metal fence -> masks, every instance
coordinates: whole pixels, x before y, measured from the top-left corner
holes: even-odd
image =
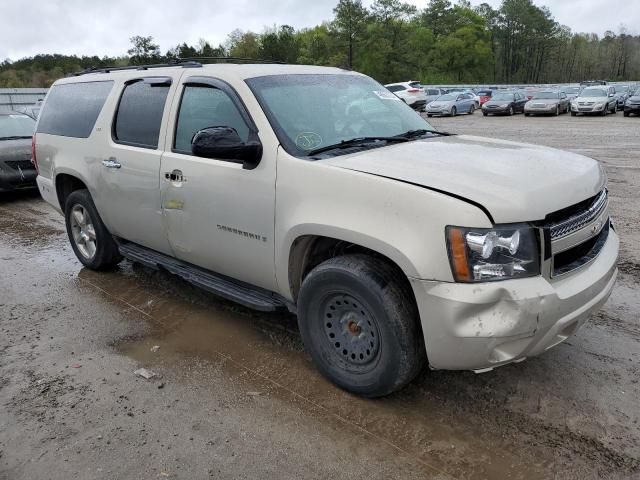
[[[39,100],[43,100],[48,90],[45,88],[0,88],[0,111],[5,111],[18,110],[23,107],[27,107],[35,104]]]

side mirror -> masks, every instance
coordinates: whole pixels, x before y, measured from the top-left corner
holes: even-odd
[[[243,168],[248,169],[253,169],[259,164],[262,154],[262,146],[259,141],[250,139],[246,142],[242,141],[237,132],[234,128],[226,126],[216,126],[202,129],[195,133],[191,142],[191,148],[193,155],[206,158],[213,158],[217,159],[235,161],[243,164]]]

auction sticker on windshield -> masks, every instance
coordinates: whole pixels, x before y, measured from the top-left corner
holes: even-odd
[[[381,99],[386,100],[391,100],[400,101],[400,98],[398,97],[394,94],[388,91],[382,90],[377,90],[372,92]]]

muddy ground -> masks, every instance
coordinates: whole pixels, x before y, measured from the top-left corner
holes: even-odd
[[[622,240],[619,280],[609,302],[574,337],[539,357],[479,375],[468,372],[425,372],[406,389],[383,400],[364,400],[338,390],[319,375],[303,351],[293,316],[258,314],[214,298],[168,276],[125,262],[115,272],[97,273],[81,268],[68,245],[62,218],[34,194],[5,194],[0,196],[0,480],[67,479],[244,478],[493,479],[640,479],[640,226],[638,222],[640,174],[640,118],[612,116],[605,118],[487,118],[477,115],[431,120],[434,125],[450,131],[534,142],[584,153],[603,161],[609,174],[612,209]],[[159,375],[148,381],[132,373],[143,366]]]

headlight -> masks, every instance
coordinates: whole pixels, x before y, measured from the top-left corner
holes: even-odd
[[[598,103],[594,105],[594,108],[601,108],[605,106],[605,104],[603,103]]]
[[[535,276],[540,274],[540,266],[537,229],[526,226],[514,227],[497,227],[489,229],[468,228],[449,226],[446,229],[447,244],[452,271],[455,280],[459,282],[483,282]]]

